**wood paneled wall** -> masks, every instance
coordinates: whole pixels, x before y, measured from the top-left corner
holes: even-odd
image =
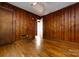
[[[57,11],[53,13],[49,14],[45,16],[44,17],[44,38],[48,39],[51,40],[49,39],[54,40],[64,40],[76,42],[79,42],[79,3],[75,3],[77,4],[72,5]]]
[[[24,10],[14,6],[7,3],[5,3],[1,2],[0,5],[1,8],[0,9],[4,9],[12,12],[13,13],[12,18],[13,18],[12,21],[12,35],[13,39],[12,40],[14,41],[20,39],[24,36],[31,38],[34,38],[36,33],[36,18],[38,18],[38,16]],[[7,15],[9,14],[5,14],[4,17]],[[6,20],[5,18],[4,22],[4,24]],[[6,27],[8,27],[7,24]],[[9,20],[8,18],[7,21]],[[1,37],[0,39],[1,41]],[[0,15],[0,17],[1,17],[1,16]],[[11,31],[11,30],[10,29],[10,31]]]

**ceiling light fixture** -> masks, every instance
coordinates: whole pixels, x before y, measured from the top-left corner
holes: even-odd
[[[35,12],[37,12],[39,14],[43,14],[44,12],[44,5],[42,3],[38,2],[34,2],[33,1],[32,6]]]
[[[35,2],[32,4],[33,6],[37,5],[37,2]]]

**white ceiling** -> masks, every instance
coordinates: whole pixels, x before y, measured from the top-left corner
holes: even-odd
[[[23,9],[28,11],[37,15],[42,16],[46,15],[52,12],[54,12],[58,10],[73,4],[77,2],[39,2],[44,5],[44,11],[41,15],[40,12],[36,12],[33,8],[32,3],[34,2],[7,2],[9,3]]]

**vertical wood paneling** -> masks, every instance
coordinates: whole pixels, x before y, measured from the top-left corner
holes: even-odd
[[[12,36],[14,40],[18,40],[24,38],[22,37],[26,37],[34,39],[36,34],[36,19],[38,16],[24,10],[14,6],[7,3],[0,3],[0,8],[1,6],[4,10],[4,8],[10,11],[13,11],[13,17],[11,25],[12,23],[12,29],[9,31],[14,31],[12,32],[15,34],[11,35]],[[5,14],[5,16],[6,16],[6,15]],[[5,21],[4,20],[4,22],[5,22]],[[8,27],[8,26],[7,25],[7,27]],[[14,37],[15,37],[15,38],[14,39]],[[0,37],[0,39],[1,39],[1,38]]]
[[[4,8],[0,7],[0,41],[1,43],[0,44],[9,43],[14,41],[13,37],[12,36],[13,32],[12,28],[13,30],[12,26],[13,28],[13,21],[12,23],[13,19],[13,11],[8,10],[6,9],[2,9]],[[8,14],[8,15],[7,16],[7,14]],[[6,16],[5,17],[5,15],[6,15]],[[4,21],[5,21],[5,22],[4,23]]]
[[[53,13],[49,14],[45,16],[44,17],[44,34],[46,34],[46,38],[45,36],[43,37],[48,39],[55,40],[53,39],[58,40],[63,40],[70,41],[79,42],[79,3],[77,3],[75,4],[70,6],[57,11]]]
[[[76,38],[75,40],[78,42],[79,42],[78,38],[79,40],[79,4],[76,4],[75,7],[76,12],[75,13],[75,19],[76,17],[75,21],[75,25],[76,31],[75,29],[76,36],[75,34]]]

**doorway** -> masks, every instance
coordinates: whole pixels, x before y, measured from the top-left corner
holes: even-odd
[[[43,39],[43,18],[39,19],[37,19],[37,35],[35,36],[36,42],[35,40],[36,44],[36,48],[39,49],[41,48],[41,46]]]

